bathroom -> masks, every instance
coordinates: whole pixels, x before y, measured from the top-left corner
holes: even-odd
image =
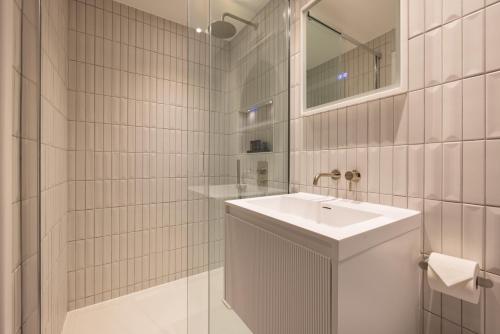
[[[0,5],[0,188],[0,334],[170,333],[175,334],[313,333],[500,334],[500,91],[500,1],[494,0],[58,0],[1,0]]]

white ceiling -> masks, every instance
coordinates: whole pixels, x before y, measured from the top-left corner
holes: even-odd
[[[262,9],[269,0],[176,0],[116,0],[122,3],[141,10],[183,25],[187,25],[192,28],[202,28],[203,30],[208,27],[209,21],[214,21],[219,20],[224,12],[228,12],[249,20],[252,20],[257,13]],[[235,25],[238,31],[244,27],[244,25],[230,18],[225,18]]]
[[[322,0],[313,7],[310,11],[311,15],[339,31],[353,37],[359,42],[364,43],[369,41],[395,28],[399,21],[399,0]],[[308,51],[308,68],[314,67],[344,52],[353,46],[350,43],[340,42],[335,34],[317,25],[312,25],[315,32],[311,39],[315,52],[311,56]],[[308,41],[310,35],[308,30]]]

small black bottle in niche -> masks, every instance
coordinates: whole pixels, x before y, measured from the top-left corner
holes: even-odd
[[[260,152],[262,149],[262,141],[258,139],[256,140],[251,140],[250,143],[250,149],[249,153],[258,152]]]
[[[269,144],[268,142],[264,141],[262,143],[262,152],[268,152],[270,151]]]
[[[251,140],[250,143],[250,150],[247,151],[247,153],[269,152],[270,152],[270,147],[268,142],[257,139],[258,140]]]

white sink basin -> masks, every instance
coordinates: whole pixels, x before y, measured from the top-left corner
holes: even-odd
[[[226,203],[231,207],[244,209],[273,219],[303,233],[313,233],[321,237],[325,237],[338,246],[338,252],[339,260],[357,253],[369,247],[406,232],[420,227],[420,222],[417,218],[419,212],[411,210],[369,203],[361,202],[305,193],[297,193],[273,196],[227,201]]]
[[[318,195],[303,193],[298,193],[296,194],[262,197],[251,199],[245,202],[258,207],[267,212],[270,210],[284,214],[314,221],[319,221],[321,204],[326,201],[335,199],[333,197],[329,197]]]

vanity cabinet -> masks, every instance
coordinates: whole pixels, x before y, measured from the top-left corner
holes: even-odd
[[[302,334],[306,333],[323,334],[419,334],[421,273],[418,264],[420,256],[420,230],[419,215],[411,215],[399,221],[399,229],[381,227],[372,233],[356,235],[339,240],[290,223],[283,217],[269,215],[264,211],[254,210],[244,202],[251,203],[252,199],[227,202],[225,220],[225,300],[255,334]]]

